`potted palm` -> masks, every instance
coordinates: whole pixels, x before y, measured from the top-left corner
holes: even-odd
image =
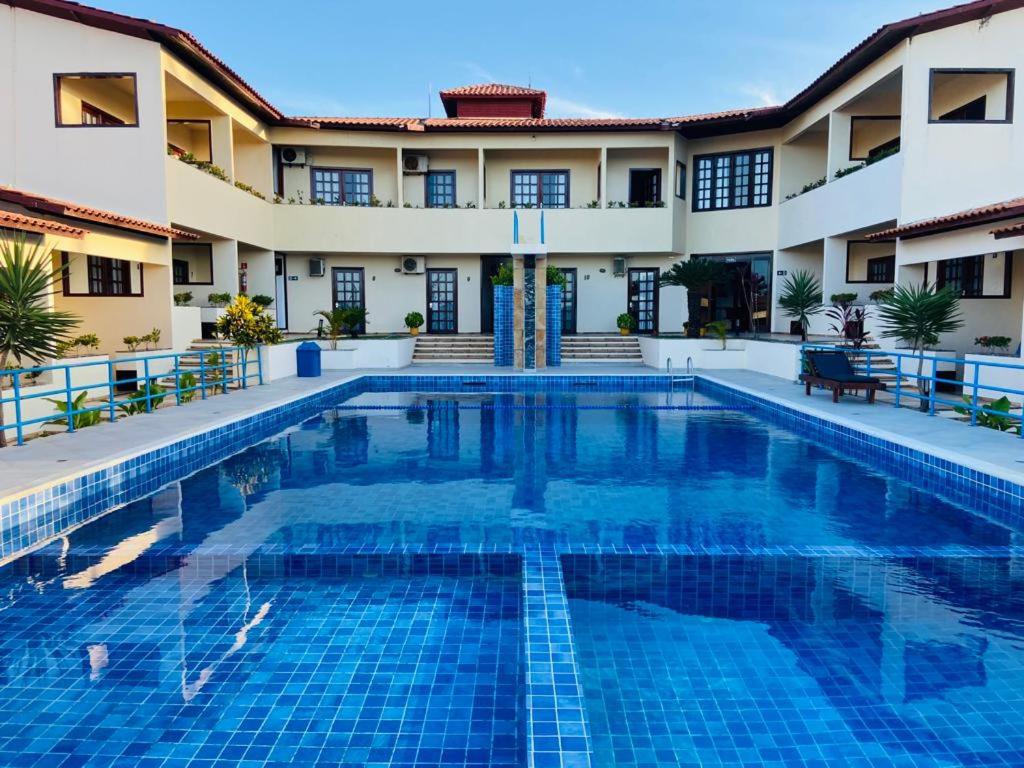
[[[928,410],[927,398],[931,390],[930,381],[922,379],[925,350],[938,344],[940,336],[955,331],[964,325],[960,312],[959,298],[955,292],[946,287],[939,290],[923,281],[920,285],[894,286],[892,292],[879,303],[878,311],[883,337],[896,339],[909,346],[913,355],[917,356],[917,380],[923,397],[920,401],[921,410]]]
[[[723,282],[726,278],[726,270],[722,263],[713,259],[691,257],[690,259],[678,262],[663,274],[659,281],[660,287],[679,286],[687,289],[687,301],[688,319],[685,325],[686,335],[690,338],[699,338],[701,329],[700,311],[702,302],[713,287]]]
[[[785,280],[778,303],[784,314],[797,320],[801,330],[801,341],[806,343],[810,318],[823,310],[821,285],[816,276],[808,270],[799,270]]]
[[[51,253],[38,243],[29,244],[25,236],[19,233],[9,238],[0,236],[0,370],[32,363],[39,365],[56,356],[58,343],[66,342],[79,320],[72,314],[51,309],[47,301],[63,278],[66,267],[53,268]],[[4,427],[4,410],[9,406],[0,406],[0,447],[7,445]],[[0,376],[0,400],[2,397],[6,377]]]
[[[424,319],[422,314],[416,311],[408,313],[405,317],[404,322],[406,327],[409,329],[410,335],[415,336],[419,334],[419,329],[424,323]]]

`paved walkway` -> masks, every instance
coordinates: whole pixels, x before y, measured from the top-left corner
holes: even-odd
[[[745,370],[722,370],[700,373],[703,377],[855,429],[1010,481],[1024,485],[1024,441],[1014,435],[925,414],[909,408],[896,408],[890,403],[867,404],[863,396],[845,395],[838,404],[832,403],[830,391],[812,389],[811,397],[805,396],[803,386],[776,377]]]

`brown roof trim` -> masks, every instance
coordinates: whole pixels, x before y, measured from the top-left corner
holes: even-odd
[[[1004,239],[1012,237],[1024,236],[1024,223],[1017,224],[995,229],[990,232],[997,239]]]
[[[920,237],[1017,217],[1024,216],[1024,197],[978,207],[950,214],[909,223],[867,235],[865,239],[873,241],[896,238],[905,239]]]
[[[140,219],[38,195],[9,187],[0,187],[0,201],[19,206],[31,211],[81,221],[88,221],[120,229],[163,238],[196,240],[198,236],[192,233]]]
[[[283,118],[283,114],[189,32],[155,22],[108,11],[67,0],[0,0],[7,5],[134,37],[152,40],[165,45],[217,85],[244,108],[249,110],[265,121],[275,122]]]
[[[0,210],[0,231],[7,229],[44,234],[52,234],[81,240],[87,232],[83,229],[18,213],[4,210]]]

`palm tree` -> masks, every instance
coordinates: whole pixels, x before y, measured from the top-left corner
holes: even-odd
[[[726,281],[726,270],[722,263],[713,259],[691,257],[690,259],[677,262],[660,277],[660,287],[679,286],[686,288],[687,295],[688,320],[686,325],[688,337],[693,338],[699,337],[701,328],[700,315],[701,300],[714,286]]]
[[[959,297],[948,286],[937,290],[923,281],[919,286],[895,286],[890,294],[879,301],[879,318],[883,327],[882,336],[888,338],[896,338],[910,345],[914,354],[938,343],[939,337],[962,327],[964,323],[960,314]],[[918,360],[917,380],[923,384],[922,392],[927,393],[929,389],[926,382],[921,382],[923,355]]]
[[[69,313],[50,309],[46,301],[63,277],[66,267],[53,268],[51,253],[39,242],[29,243],[24,234],[6,235],[0,231],[0,370],[6,370],[10,364],[25,365],[27,361],[38,364],[56,356],[58,343],[67,340],[78,321],[77,317]],[[0,448],[7,445],[4,427],[3,407],[0,407]],[[3,378],[0,377],[0,399],[2,395]]]
[[[322,310],[313,314],[322,318],[326,323],[328,336],[330,343],[330,347],[333,351],[337,349],[337,341],[344,331],[345,327],[345,310],[340,307],[336,307],[330,310]]]
[[[785,315],[796,318],[800,324],[802,341],[807,342],[807,331],[811,316],[822,311],[822,288],[816,276],[808,270],[799,270],[785,280],[778,302]]]

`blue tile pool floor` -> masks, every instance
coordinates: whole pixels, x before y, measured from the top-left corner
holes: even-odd
[[[534,380],[524,392],[405,392],[389,381],[84,526],[0,570],[0,765],[212,768],[299,765],[530,765],[534,768],[695,765],[1024,765],[1024,647],[1020,529],[955,495],[927,491],[921,484],[710,393],[630,390],[589,382],[594,391],[546,391]]]
[[[0,693],[0,764],[14,766],[208,766],[521,765],[521,584],[518,576],[422,575],[278,578],[250,578],[242,567],[225,574],[110,577],[84,591],[57,582],[23,597],[2,614]]]

